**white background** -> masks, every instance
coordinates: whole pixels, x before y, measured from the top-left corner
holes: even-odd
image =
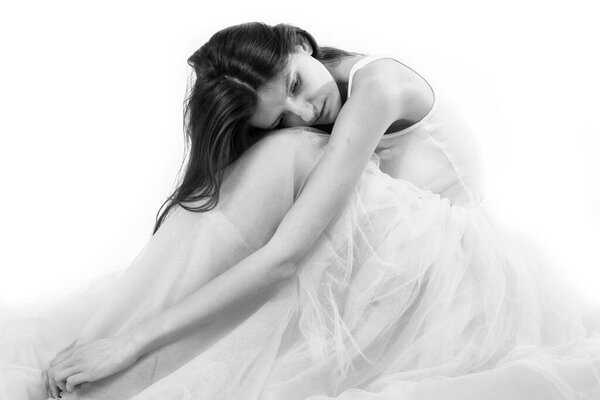
[[[311,32],[320,44],[365,53],[392,52],[449,92],[477,133],[485,164],[486,200],[503,226],[527,240],[565,273],[565,281],[575,285],[588,300],[600,304],[600,201],[599,122],[600,62],[598,47],[600,28],[591,1],[547,2],[419,1],[380,2],[314,1],[278,2],[126,2],[15,2],[0,6],[0,151],[1,197],[0,306],[11,308],[61,297],[111,271],[125,269],[150,237],[156,212],[171,190],[183,155],[182,106],[188,78],[186,59],[215,32],[229,25],[252,21],[292,23]]]

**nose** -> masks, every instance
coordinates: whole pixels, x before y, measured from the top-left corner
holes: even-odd
[[[310,123],[314,121],[317,117],[318,111],[316,107],[311,103],[307,101],[303,100],[304,101],[294,101],[290,107],[292,112],[298,116],[304,121]]]

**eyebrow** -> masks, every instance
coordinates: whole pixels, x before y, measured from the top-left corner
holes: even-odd
[[[289,92],[290,90],[290,80],[291,82],[292,71],[290,70],[287,75],[286,80],[286,96]],[[275,129],[276,127],[277,122],[278,122],[281,115],[278,115],[276,119],[272,125],[271,125],[270,129]]]

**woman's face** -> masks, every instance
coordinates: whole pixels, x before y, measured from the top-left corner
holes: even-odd
[[[311,56],[312,52],[310,48],[306,48],[299,45],[290,56],[288,67],[282,77],[266,85],[258,91],[258,106],[250,121],[251,126],[264,129],[270,129],[299,126],[330,124],[334,122],[341,108],[341,96],[337,85],[333,77],[324,65]]]

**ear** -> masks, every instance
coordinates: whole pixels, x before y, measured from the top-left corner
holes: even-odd
[[[307,53],[309,54],[307,55],[312,55],[313,51],[312,47],[308,42],[304,41],[302,41],[302,43],[295,46],[296,50],[299,51],[303,51]]]

